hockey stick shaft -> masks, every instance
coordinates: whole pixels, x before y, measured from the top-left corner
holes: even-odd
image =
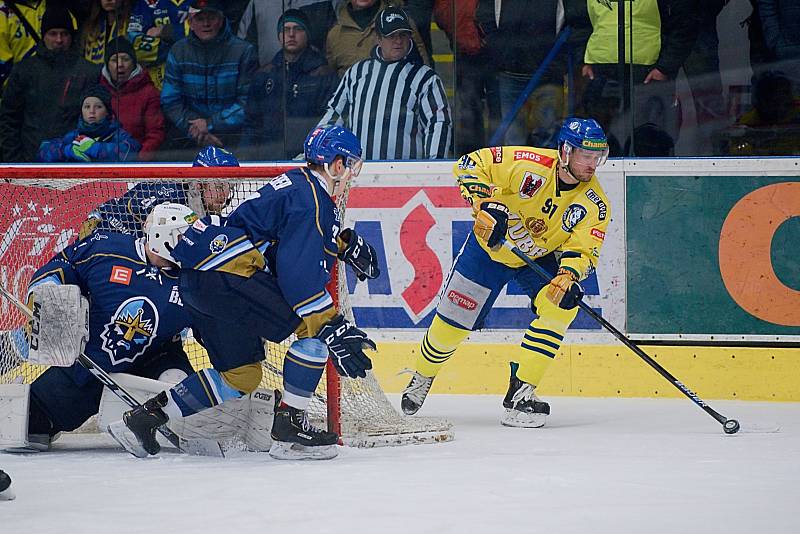
[[[109,374],[96,364],[87,356],[83,353],[80,353],[76,360],[85,368],[99,381],[131,408],[136,408],[142,405],[113,379]],[[12,293],[7,290],[1,283],[0,286],[0,293],[12,303],[22,313],[29,319],[33,319],[33,314],[29,308]],[[171,443],[177,448],[183,452],[187,452],[182,444],[182,439],[165,425],[161,425],[157,430]]]
[[[580,300],[577,305],[586,313],[617,338],[621,342],[649,365],[693,402],[720,423],[724,425],[729,419],[713,409],[694,392],[669,372],[620,331],[584,302]],[[524,262],[545,281],[550,281],[553,276],[510,242],[505,240],[502,244]]]

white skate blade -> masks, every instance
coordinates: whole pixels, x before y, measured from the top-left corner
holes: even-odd
[[[110,424],[107,428],[108,433],[128,452],[138,458],[144,458],[148,456],[148,452],[143,448],[134,434],[130,431],[122,420]]]
[[[222,446],[219,441],[203,438],[179,438],[179,442],[182,452],[191,455],[224,458],[225,456]]]
[[[500,421],[503,426],[526,428],[539,428],[544,426],[547,415],[542,413],[527,413],[512,409],[506,409]]]
[[[338,454],[338,449],[336,445],[320,446],[309,447],[294,443],[274,441],[269,451],[269,455],[275,459],[284,460],[327,460],[335,458]]]

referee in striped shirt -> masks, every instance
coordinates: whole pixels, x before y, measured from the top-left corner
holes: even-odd
[[[319,127],[336,124],[349,128],[363,141],[364,159],[376,160],[409,159],[442,159],[450,157],[452,137],[451,113],[441,79],[433,70],[424,64],[412,42],[412,30],[407,13],[399,7],[388,7],[380,12],[376,20],[377,44],[370,58],[357,63],[348,69],[328,104],[328,110],[319,123]]]

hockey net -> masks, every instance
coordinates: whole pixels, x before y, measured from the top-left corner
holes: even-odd
[[[88,166],[55,167],[51,166],[0,167],[0,284],[23,301],[32,273],[77,238],[80,226],[94,208],[111,199],[119,197],[132,187],[143,182],[166,187],[185,187],[187,191],[197,191],[202,183],[226,184],[230,200],[220,214],[226,215],[272,178],[285,172],[289,167],[273,166],[248,166],[237,168],[188,168],[184,166],[115,166],[94,165]],[[309,407],[309,417],[315,424],[324,425],[340,434],[346,446],[370,447],[447,441],[453,438],[450,423],[443,419],[406,416],[398,412],[388,400],[375,376],[370,371],[366,379],[354,380],[337,376],[330,363]],[[21,359],[20,344],[25,341],[21,330],[26,318],[6,299],[0,298],[0,383],[30,383],[44,371],[43,367],[30,365]],[[282,389],[283,360],[292,338],[280,343],[265,342],[264,372],[261,387],[267,389]],[[344,266],[340,261],[330,287],[340,311],[352,321],[353,315],[349,303]],[[199,369],[210,365],[204,349],[194,340],[190,331],[184,337],[184,346],[194,368]],[[346,194],[336,202],[344,215]]]

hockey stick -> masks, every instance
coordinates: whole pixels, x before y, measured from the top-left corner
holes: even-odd
[[[177,435],[165,424],[156,429],[173,445],[182,452],[193,455],[220,457],[224,457],[221,445],[215,440],[199,438],[186,439]],[[105,371],[84,354],[80,353],[77,358],[78,362],[85,368],[99,381],[131,408],[142,407],[140,403],[121,386]],[[28,319],[33,319],[33,315],[30,309],[0,283],[0,293],[24,314]]]
[[[723,426],[725,434],[735,434],[741,429],[738,420],[727,418],[712,408],[694,392],[660,365],[626,336],[584,302],[579,299],[578,306],[660,374],[686,396]],[[544,280],[549,281],[553,276],[510,242],[504,239],[503,246],[513,253]]]

